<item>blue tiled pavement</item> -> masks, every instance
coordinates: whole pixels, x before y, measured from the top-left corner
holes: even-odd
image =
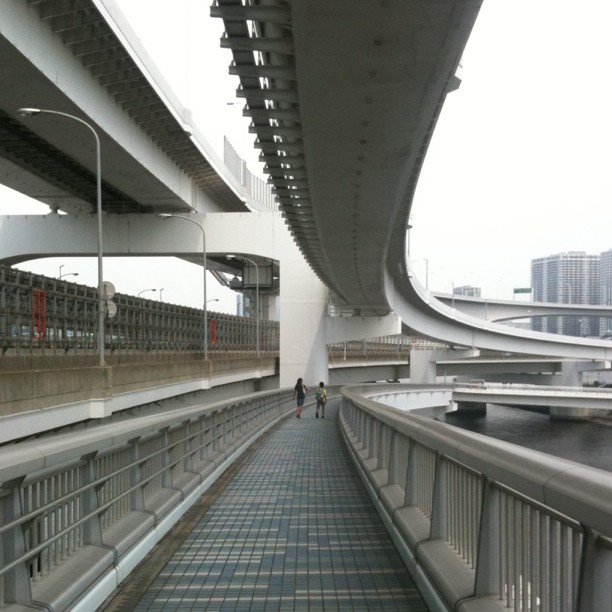
[[[300,420],[292,417],[281,423],[240,468],[144,593],[134,609],[140,612],[162,610],[381,610],[423,611],[427,610],[367,495],[340,438],[337,420],[338,400],[330,400],[325,419],[315,419],[314,408],[306,407]]]

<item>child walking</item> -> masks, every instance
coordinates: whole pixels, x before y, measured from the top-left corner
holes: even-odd
[[[321,418],[324,418],[325,407],[327,399],[327,391],[324,382],[320,382],[317,391],[315,395],[316,403],[316,412],[315,414],[316,418],[319,418],[319,408],[321,411]]]

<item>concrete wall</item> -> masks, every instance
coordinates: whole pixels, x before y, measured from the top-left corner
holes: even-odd
[[[97,366],[63,367],[0,372],[0,443],[86,420],[104,418],[116,412],[179,395],[250,381],[249,392],[278,387],[277,359],[275,355],[260,358],[246,355],[224,355],[212,360],[187,359],[182,355],[175,359],[150,355],[148,360],[141,359],[138,363],[116,363],[103,368]]]

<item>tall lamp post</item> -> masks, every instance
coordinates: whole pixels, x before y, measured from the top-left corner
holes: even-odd
[[[106,292],[103,279],[103,251],[102,218],[101,166],[100,143],[100,139],[95,129],[89,123],[82,119],[70,114],[54,110],[34,108],[21,108],[16,112],[23,117],[29,117],[41,114],[46,114],[55,115],[71,119],[83,125],[89,129],[95,138],[96,152],[96,190],[97,212],[98,246],[97,260],[98,267],[98,344],[99,364],[100,368],[105,366],[104,346],[105,338],[104,321],[106,310]]]
[[[154,292],[158,291],[157,290],[156,288],[151,288],[149,289],[145,289],[139,292],[136,297],[138,297],[144,293],[149,291]]]
[[[60,280],[65,277],[68,276],[79,276],[79,273],[75,272],[76,273],[62,273],[62,269],[64,266],[64,264],[63,264],[59,266],[59,271],[58,280]]]
[[[62,270],[64,266],[64,264],[60,264],[62,265],[59,265],[59,271],[58,280],[66,276],[77,276],[80,274],[78,273],[62,273]]]
[[[203,350],[205,360],[208,360],[208,333],[207,310],[206,274],[207,255],[206,248],[206,234],[203,226],[192,218],[173,214],[166,213],[157,215],[162,219],[175,218],[185,220],[197,226],[202,233],[203,244],[202,248],[203,264],[203,305],[204,327]]]
[[[259,276],[258,265],[251,259],[247,257],[240,255],[227,255],[226,258],[230,260],[233,259],[238,259],[247,261],[254,265],[256,270],[256,353],[258,357],[260,354],[260,344],[259,321]]]

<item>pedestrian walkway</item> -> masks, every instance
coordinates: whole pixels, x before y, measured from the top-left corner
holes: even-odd
[[[339,400],[330,400],[325,419],[315,419],[314,407],[305,408],[301,419],[289,418],[276,427],[241,466],[174,553],[167,564],[147,586],[139,601],[128,608],[141,612],[163,610],[382,610],[423,611],[427,609],[375,510],[351,462],[340,436],[337,415]],[[144,565],[154,560],[147,558]]]

